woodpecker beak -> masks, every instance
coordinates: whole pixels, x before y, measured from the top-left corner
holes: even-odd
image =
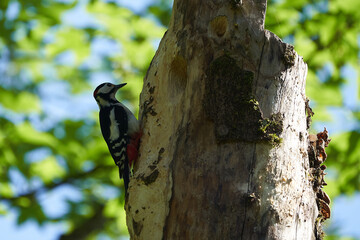
[[[128,83],[121,83],[123,84],[115,85],[116,90],[120,89],[121,88],[127,84]]]

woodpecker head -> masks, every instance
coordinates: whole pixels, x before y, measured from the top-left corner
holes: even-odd
[[[118,84],[120,85],[115,85],[111,83],[102,83],[95,89],[93,95],[99,106],[99,107],[106,106],[110,105],[111,103],[118,102],[115,97],[115,95],[118,89],[119,89],[126,85],[126,83]]]

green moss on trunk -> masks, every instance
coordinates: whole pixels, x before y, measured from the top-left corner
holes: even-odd
[[[206,113],[209,118],[215,122],[215,135],[218,142],[241,141],[268,141],[272,143],[280,143],[281,140],[279,135],[282,131],[282,121],[280,115],[275,115],[269,119],[264,119],[258,102],[253,95],[253,85],[254,73],[241,68],[234,59],[227,55],[223,55],[215,60],[211,63],[207,72],[207,76],[205,88],[204,107]]]

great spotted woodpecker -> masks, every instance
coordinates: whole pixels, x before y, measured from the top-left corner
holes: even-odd
[[[102,135],[107,144],[112,157],[119,168],[119,177],[124,179],[125,192],[127,192],[130,176],[130,170],[132,165],[138,156],[139,141],[141,137],[141,133],[140,126],[138,121],[131,111],[115,98],[116,91],[126,85],[126,83],[116,85],[109,83],[103,83],[96,88],[93,95],[100,109],[99,116]]]

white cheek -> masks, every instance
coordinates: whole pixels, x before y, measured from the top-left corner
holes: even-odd
[[[111,87],[106,86],[104,90],[104,93],[108,93],[112,91],[113,88]]]
[[[99,93],[107,94],[113,89],[110,85],[110,87],[105,85],[106,86],[104,86],[99,89]]]

